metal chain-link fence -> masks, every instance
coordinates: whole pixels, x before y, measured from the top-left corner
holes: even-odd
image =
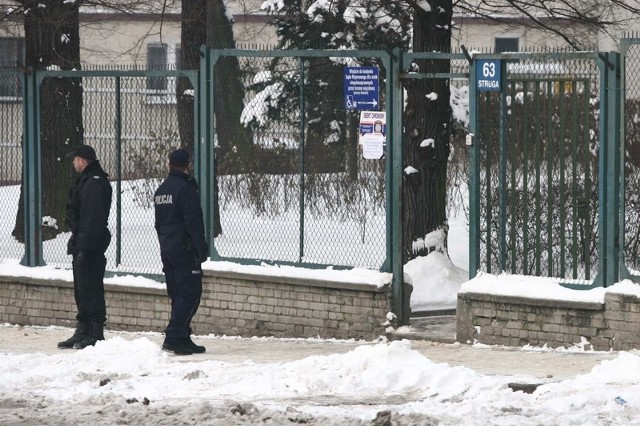
[[[359,142],[359,111],[347,109],[343,95],[344,67],[378,66],[380,75],[380,104],[370,106],[371,110],[384,111],[385,69],[379,58],[361,57],[274,57],[264,51],[263,55],[249,57],[239,53],[222,57],[215,67],[216,147],[220,232],[216,232],[215,247],[221,258],[270,260],[300,264],[336,265],[380,268],[386,258],[385,159],[363,159],[362,146]],[[242,87],[233,89],[235,82],[229,80],[229,67],[235,67],[234,75],[241,76]],[[238,108],[228,94],[241,92],[244,100],[242,107]]]
[[[177,72],[152,72],[113,70],[91,70],[83,73],[81,78],[65,75],[44,77],[41,88],[41,97],[50,96],[45,89],[48,79],[64,79],[82,81],[82,98],[73,101],[81,105],[82,142],[94,147],[101,165],[109,175],[114,190],[109,222],[112,240],[107,252],[107,269],[116,272],[161,274],[160,252],[154,225],[153,193],[167,174],[168,152],[181,146],[178,117],[185,112],[178,111],[176,93]],[[47,232],[44,224],[43,258],[47,264],[69,268],[71,259],[65,250],[69,235],[64,219],[64,212],[48,205],[47,194],[56,194],[55,203],[66,202],[68,191],[76,176],[71,161],[63,159],[65,153],[71,151],[71,144],[65,141],[53,151],[50,145],[55,142],[51,136],[49,146],[43,145],[43,213],[57,232]],[[49,134],[63,133],[67,124],[50,118],[55,115],[46,109],[47,102],[43,100],[41,104],[42,125],[41,136],[46,142]],[[181,94],[191,106],[185,111],[192,116],[184,125],[194,129],[193,115],[194,89]],[[47,167],[47,158],[53,158],[54,167]],[[49,215],[49,209],[59,212],[54,218]],[[182,144],[192,151],[193,142]],[[194,81],[197,73],[190,71]]]
[[[320,53],[306,57],[256,52],[232,51],[218,58],[213,79],[216,163],[201,165],[215,169],[215,182],[201,182],[203,190],[213,193],[214,244],[220,259],[261,260],[296,264],[337,265],[379,268],[387,258],[389,231],[386,192],[390,159],[363,160],[358,111],[346,108],[343,95],[344,67],[366,66],[380,69],[379,104],[370,109],[384,111],[388,57],[352,54],[337,58]],[[577,53],[533,54],[506,54],[504,97],[482,91],[477,99],[479,130],[475,140],[481,145],[481,265],[488,271],[559,277],[570,280],[592,280],[598,269],[598,190],[600,74],[593,55]],[[43,148],[42,174],[44,258],[48,264],[70,266],[63,211],[49,212],[49,198],[65,199],[75,174],[64,156],[77,141],[63,140],[51,151],[50,135],[67,134],[70,126],[81,126],[82,141],[94,146],[114,185],[114,199],[109,223],[114,237],[108,253],[110,271],[160,273],[159,249],[153,226],[152,194],[166,173],[166,155],[199,126],[193,123],[194,98],[201,91],[189,89],[176,96],[177,74],[169,72],[96,70],[77,72],[46,72],[42,86],[54,79],[67,79],[69,84],[82,84],[82,100],[74,103],[62,98],[58,106],[79,109],[81,120],[64,122],[40,107]],[[0,175],[2,193],[10,209],[3,209],[0,258],[21,258],[24,251],[16,224],[19,218],[23,120],[21,69],[3,68],[0,74],[0,116],[6,124],[0,129],[3,166]],[[626,206],[625,255],[630,269],[637,269],[636,207],[633,150],[637,117],[635,80],[628,79],[625,107],[626,151]],[[461,143],[465,125],[453,132],[449,187],[461,184],[466,173],[466,150]],[[453,103],[465,104],[466,88],[463,81],[451,81]],[[190,98],[191,129],[184,130],[179,104],[182,98]],[[638,47],[632,47],[627,54],[627,74],[632,73]],[[468,64],[452,61],[451,72],[465,74]]]
[[[624,186],[625,214],[624,245],[624,256],[627,267],[633,275],[640,276],[640,82],[637,77],[640,66],[640,39],[631,39],[627,50],[623,50],[625,65],[625,73],[623,77],[625,82],[623,127],[624,133],[624,171],[625,177]]]
[[[22,72],[13,65],[0,66],[0,124],[0,156],[2,163],[0,170],[0,196],[3,206],[0,211],[0,259],[21,259],[24,253],[23,245],[14,237],[14,226],[18,212],[18,207],[21,201],[20,194],[20,185],[22,177],[22,148],[21,141],[23,133],[23,85],[21,79]]]

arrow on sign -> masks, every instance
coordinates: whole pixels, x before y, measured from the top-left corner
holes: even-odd
[[[372,107],[376,107],[378,104],[379,103],[375,100],[369,102],[365,101],[360,101],[359,104],[368,104],[374,106]]]

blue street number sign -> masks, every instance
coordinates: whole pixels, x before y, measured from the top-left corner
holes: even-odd
[[[376,67],[344,67],[344,100],[346,109],[361,110],[378,110],[379,94],[379,69]]]
[[[501,91],[501,60],[477,60],[476,65],[476,75],[477,89],[480,91]]]

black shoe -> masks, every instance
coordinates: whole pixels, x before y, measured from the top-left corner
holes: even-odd
[[[78,324],[74,333],[70,338],[64,341],[59,342],[57,346],[61,349],[73,349],[74,345],[84,339],[88,336],[88,328],[87,324],[78,323]]]
[[[83,349],[89,346],[94,346],[99,341],[105,340],[103,332],[104,328],[103,323],[93,322],[88,325],[88,335],[81,340],[75,343],[73,346],[74,349]]]
[[[193,353],[199,354],[201,353],[205,353],[206,351],[206,347],[204,346],[198,345],[195,343],[189,338],[188,337],[186,344],[186,345],[192,349]]]
[[[64,341],[58,343],[58,348],[63,349],[70,349],[74,348],[74,345],[86,338],[87,337],[89,337],[85,335],[73,335],[72,337]]]
[[[177,355],[193,355],[194,351],[191,346],[187,343],[181,342],[168,342],[165,340],[162,346],[162,349],[169,352],[172,352]]]
[[[83,349],[89,346],[95,346],[96,342],[100,340],[105,340],[103,339],[99,339],[95,337],[91,336],[86,336],[85,338],[75,343],[73,346],[74,349]]]

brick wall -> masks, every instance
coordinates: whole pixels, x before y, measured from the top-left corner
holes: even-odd
[[[636,296],[606,292],[604,303],[573,302],[562,300],[549,300],[475,293],[459,293],[457,305],[457,340],[461,342],[476,342],[493,345],[522,346],[526,345],[556,347],[570,347],[586,339],[594,350],[627,350],[633,348],[640,348],[640,299]]]
[[[191,325],[195,334],[218,334],[249,336],[306,337],[374,339],[384,334],[383,322],[390,309],[390,287],[386,286],[381,288],[371,284],[343,283],[310,279],[267,276],[204,270],[203,295],[200,307]],[[43,280],[20,277],[0,277],[0,321],[16,324],[74,326],[76,309],[73,294],[73,283],[60,280]],[[170,314],[169,300],[164,289],[106,284],[105,289],[108,320],[106,329],[138,331],[164,331]]]

